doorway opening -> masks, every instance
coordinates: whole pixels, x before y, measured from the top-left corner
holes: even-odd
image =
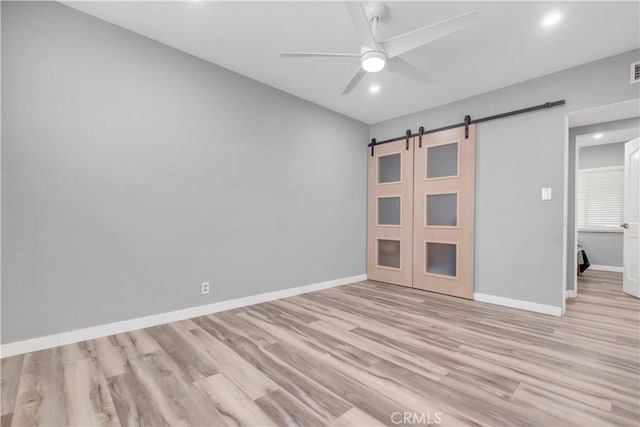
[[[638,176],[632,176],[637,165],[631,160],[630,150],[634,140],[637,147],[640,132],[640,100],[625,102],[567,114],[567,152],[568,156],[566,197],[567,211],[566,283],[564,289],[564,299],[577,297],[582,285],[593,287],[599,284],[613,292],[622,292],[623,274],[626,282],[638,276],[637,270],[640,263],[637,250],[637,238],[629,240],[637,230],[638,206]]]

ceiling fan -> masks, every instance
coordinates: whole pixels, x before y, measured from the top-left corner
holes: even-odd
[[[360,57],[361,65],[343,91],[343,95],[350,94],[367,72],[377,72],[385,69],[411,79],[428,84],[435,80],[433,76],[401,59],[399,55],[461,30],[472,24],[477,19],[477,13],[470,13],[457,16],[407,32],[383,41],[378,41],[374,35],[380,34],[377,27],[387,11],[386,4],[379,2],[371,2],[364,7],[360,1],[344,1],[361,43],[361,53],[296,52],[281,52],[281,57]]]

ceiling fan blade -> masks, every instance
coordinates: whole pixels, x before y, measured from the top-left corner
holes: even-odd
[[[409,51],[438,39],[454,33],[463,29],[474,23],[477,18],[478,14],[473,12],[444,20],[394,37],[381,43],[389,57],[391,58]]]
[[[282,57],[359,57],[362,55],[355,53],[342,53],[320,52],[281,52],[280,55]]]
[[[367,72],[361,67],[358,67],[358,69],[348,84],[343,91],[342,95],[347,95],[351,93],[352,91],[362,79]]]
[[[433,76],[398,57],[388,60],[386,67],[387,70],[419,82],[427,84],[431,84],[436,80]]]
[[[378,51],[378,46],[373,34],[370,21],[367,17],[361,1],[350,1],[346,0],[345,4],[347,8],[353,24],[360,40],[360,43],[365,46]]]

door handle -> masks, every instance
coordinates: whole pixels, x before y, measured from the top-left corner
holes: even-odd
[[[629,224],[627,223],[622,223],[624,224],[620,224],[620,228],[621,227],[625,229],[628,229],[629,228]]]

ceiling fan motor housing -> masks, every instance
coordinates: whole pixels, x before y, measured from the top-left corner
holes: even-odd
[[[388,9],[385,3],[381,2],[373,1],[375,2],[370,2],[365,5],[364,9],[367,17],[370,21],[376,18],[380,20],[388,13]]]

